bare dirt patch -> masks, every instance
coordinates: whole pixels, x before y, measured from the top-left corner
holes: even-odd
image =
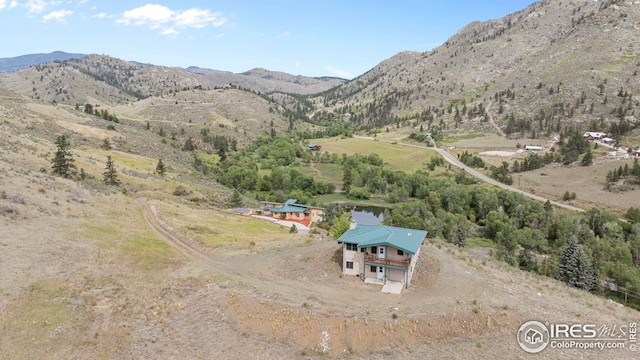
[[[506,151],[499,151],[493,150],[495,151],[488,151],[480,152],[479,155],[489,156],[506,157],[510,157],[516,154],[516,152]]]

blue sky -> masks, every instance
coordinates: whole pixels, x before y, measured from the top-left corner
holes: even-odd
[[[532,0],[260,0],[178,1],[156,0],[0,0],[0,58],[36,53],[46,53],[58,50],[75,53],[94,53],[159,65],[184,67],[195,66],[238,73],[258,67],[305,76],[337,76],[351,79],[364,73],[382,61],[404,50],[427,51],[441,44],[470,22],[497,19],[526,7],[536,1]]]

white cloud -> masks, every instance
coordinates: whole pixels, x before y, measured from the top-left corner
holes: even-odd
[[[275,37],[278,39],[284,37],[290,36],[290,32],[288,31],[284,31],[283,33]]]
[[[65,10],[60,10],[56,11],[53,11],[48,14],[43,16],[43,21],[48,21],[52,20],[56,21],[60,23],[65,23],[65,18],[73,14],[73,11]]]
[[[295,67],[298,68],[300,67],[300,62],[298,62],[300,61],[296,62]]]
[[[326,67],[325,65],[325,69],[335,75],[343,78],[347,78],[349,79],[354,77],[352,74],[347,71],[336,69],[335,69],[331,66],[327,65]]]
[[[17,0],[12,0],[8,7],[10,9],[17,7],[19,4]]]
[[[91,16],[91,18],[97,18],[101,19],[109,17],[106,13],[102,12]]]
[[[28,9],[27,14],[37,13],[41,13],[45,8],[48,4],[46,1],[42,0],[29,0],[23,5]]]
[[[175,18],[175,25],[181,27],[205,28],[208,25],[215,27],[223,26],[227,21],[220,13],[213,13],[209,10],[204,10],[196,8],[192,8],[184,11],[178,12]]]
[[[160,33],[163,35],[170,36],[168,37],[175,38],[179,33],[179,32],[172,28],[169,28],[164,30]]]
[[[0,0],[0,10],[4,9],[7,6],[6,1],[7,0]]]
[[[122,18],[117,20],[117,22],[127,25],[133,24],[140,26],[148,26],[152,28],[157,28],[164,23],[171,21],[175,14],[175,12],[165,6],[154,4],[146,4],[144,6],[130,10],[124,12]]]
[[[125,11],[122,16],[115,22],[126,25],[132,25],[146,27],[152,29],[161,29],[160,34],[174,37],[180,33],[177,29],[183,29],[190,28],[201,29],[208,26],[217,27],[223,26],[227,23],[227,19],[223,17],[221,13],[212,11],[207,9],[193,8],[185,10],[173,10],[165,6],[156,4],[147,4],[143,6]]]

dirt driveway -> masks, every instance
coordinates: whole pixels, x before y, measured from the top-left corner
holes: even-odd
[[[419,263],[410,288],[397,295],[381,293],[381,286],[363,283],[359,278],[341,275],[342,252],[337,243],[328,236],[300,235],[300,242],[295,245],[254,252],[227,254],[201,253],[189,244],[184,248],[185,239],[168,233],[156,213],[149,217],[151,226],[189,258],[223,279],[215,293],[218,298],[223,293],[226,301],[220,310],[238,331],[294,345],[299,355],[328,354],[333,358],[348,355],[389,358],[410,356],[449,357],[459,355],[460,346],[467,348],[473,356],[486,356],[501,358],[507,353],[518,354],[522,351],[514,340],[519,326],[531,318],[552,321],[582,321],[598,323],[615,323],[638,314],[633,310],[619,307],[599,297],[566,287],[558,282],[515,269],[479,253],[440,243],[422,245]],[[584,353],[545,351],[541,358],[555,358],[561,355],[585,357]],[[148,205],[143,200],[140,204],[149,215]]]

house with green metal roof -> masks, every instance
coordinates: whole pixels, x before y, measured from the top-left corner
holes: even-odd
[[[385,284],[389,281],[400,282],[406,289],[410,286],[413,273],[417,264],[421,246],[428,232],[424,230],[420,230],[380,225],[366,225],[358,224],[352,227],[336,240],[343,247],[343,274],[348,275],[360,276],[367,282]]]
[[[324,209],[320,207],[301,204],[297,204],[297,199],[290,199],[283,203],[263,201],[260,209],[263,215],[270,216],[280,220],[297,221],[303,223],[308,226],[310,223],[323,220]]]

